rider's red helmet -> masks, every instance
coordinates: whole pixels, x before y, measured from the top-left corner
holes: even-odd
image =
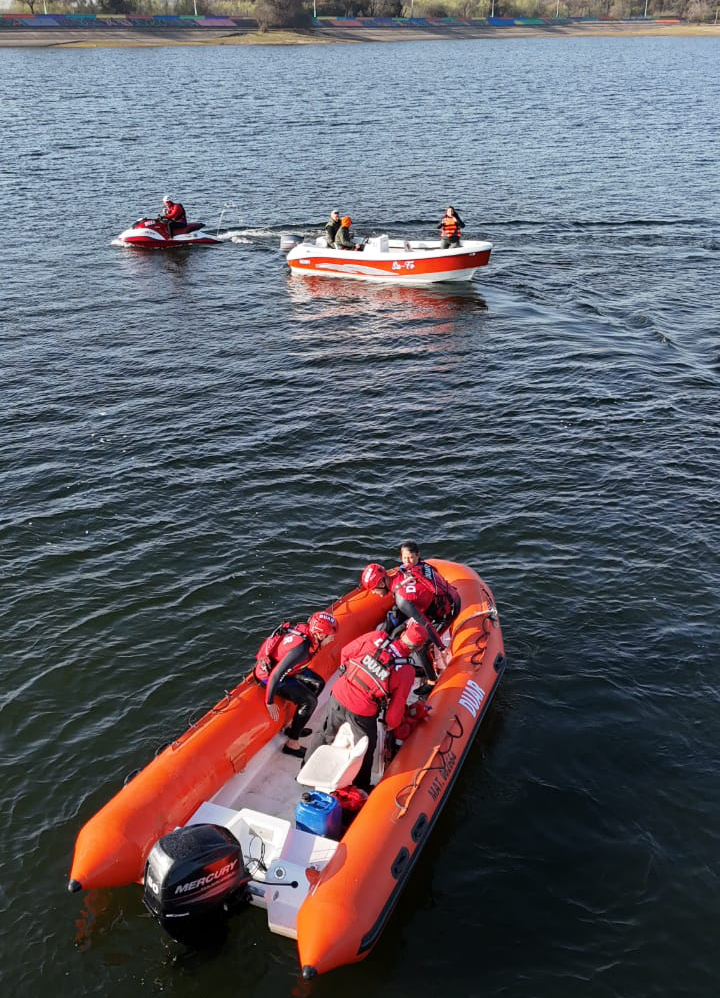
[[[388,574],[384,567],[377,563],[369,563],[362,572],[361,579],[361,586],[366,590],[371,590],[377,587],[384,582],[389,582]]]
[[[309,627],[312,633],[319,637],[324,637],[338,632],[338,624],[334,615],[326,611],[319,611],[311,615],[308,622]]]
[[[418,647],[422,645],[427,641],[429,634],[427,627],[418,621],[411,619],[408,623],[402,635],[408,644],[414,647]]]

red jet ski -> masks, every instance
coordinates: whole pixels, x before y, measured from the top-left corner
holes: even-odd
[[[193,245],[208,245],[219,244],[221,240],[201,231],[205,227],[203,222],[190,222],[183,226],[173,226],[173,235],[170,236],[168,225],[163,221],[157,218],[144,218],[137,221],[129,228],[120,233],[115,239],[124,245],[155,249],[168,249]]]

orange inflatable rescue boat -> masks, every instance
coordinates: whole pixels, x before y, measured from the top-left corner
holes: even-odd
[[[355,815],[340,811],[338,800],[353,797],[345,790],[357,772],[366,747],[341,728],[332,746],[321,746],[303,762],[279,752],[294,705],[278,699],[281,717],[274,722],[264,707],[264,690],[249,676],[134,777],[82,828],[76,841],[69,890],[104,888],[135,882],[143,884],[145,904],[174,938],[192,945],[222,928],[228,915],[249,904],[266,909],[270,930],[296,939],[304,979],[364,958],[378,939],[449,794],[505,668],[503,638],[492,592],[473,570],[456,562],[429,560],[461,594],[461,610],[449,635],[448,663],[426,702],[431,711],[400,745],[389,764],[379,737],[373,773],[374,788]],[[330,607],[339,624],[337,639],[313,658],[313,670],[324,676],[329,695],[343,645],[381,623],[392,601],[357,588]],[[311,723],[320,724],[323,700]]]

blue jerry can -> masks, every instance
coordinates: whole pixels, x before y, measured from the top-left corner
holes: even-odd
[[[332,795],[321,791],[311,791],[303,794],[302,799],[296,804],[296,828],[314,834],[337,840],[342,837],[342,807],[339,801]]]

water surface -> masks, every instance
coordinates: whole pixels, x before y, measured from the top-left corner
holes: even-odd
[[[18,997],[96,995],[353,995],[545,998],[707,998],[716,988],[718,745],[718,280],[717,127],[719,42],[693,38],[562,38],[295,47],[3,50],[3,194],[1,516],[2,781],[7,829],[0,901],[5,927],[1,975]],[[76,832],[137,767],[244,674],[262,637],[282,618],[309,613],[352,587],[366,560],[391,561],[408,535],[431,553],[471,564],[492,585],[500,610],[511,665],[457,787],[378,947],[364,963],[300,986],[293,943],[268,934],[259,910],[236,922],[220,953],[182,957],[146,917],[136,888],[71,897],[65,887]],[[319,232],[331,207],[351,212],[356,233],[428,237],[449,201],[461,210],[469,235],[496,243],[490,267],[469,284],[421,289],[291,277],[277,248],[281,232]],[[178,256],[144,255],[112,245],[112,238],[140,214],[156,212],[166,192],[224,235],[223,246]]]

